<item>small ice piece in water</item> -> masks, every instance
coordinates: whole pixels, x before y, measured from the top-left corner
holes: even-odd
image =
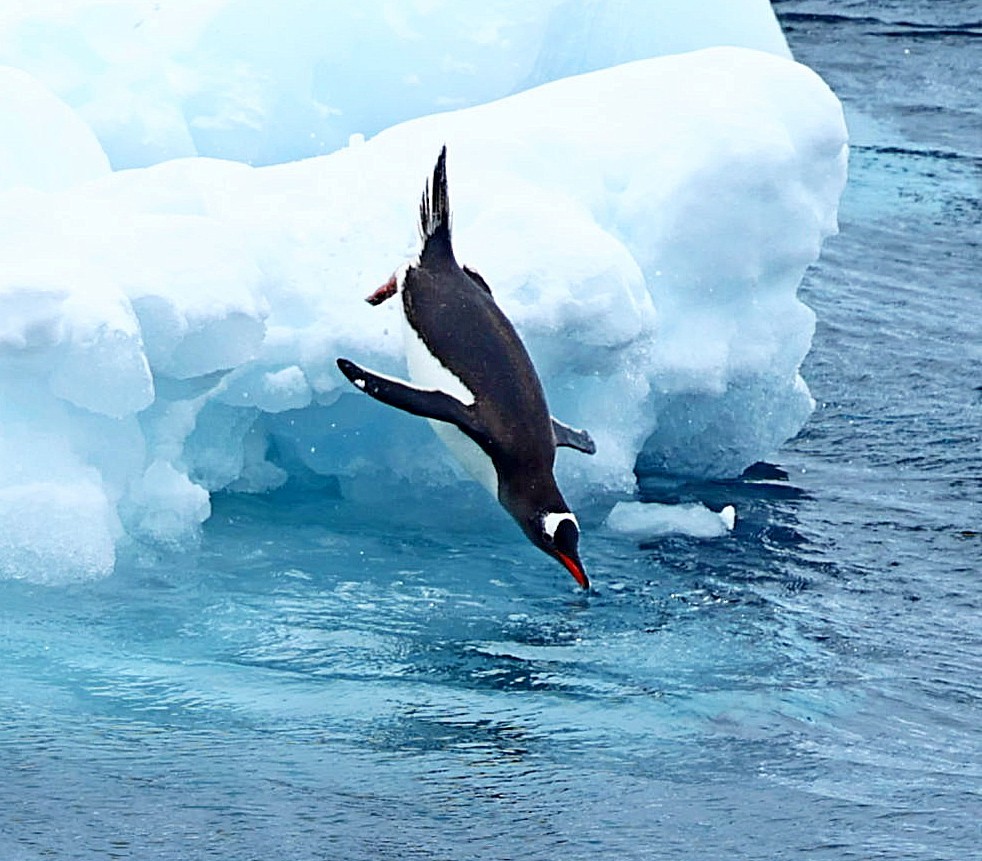
[[[728,531],[732,531],[735,525],[736,517],[735,507],[732,505],[727,505],[719,512],[719,516]]]
[[[670,534],[682,534],[698,538],[711,538],[723,536],[733,529],[736,519],[734,506],[728,504],[720,512],[716,512],[699,503],[671,505],[652,503],[630,502],[618,502],[607,517],[606,524],[612,531],[640,538],[644,538]]]

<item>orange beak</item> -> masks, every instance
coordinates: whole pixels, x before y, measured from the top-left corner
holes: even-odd
[[[559,553],[558,557],[562,563],[567,569],[581,587],[587,591],[590,587],[590,582],[581,564],[577,561],[563,553]]]

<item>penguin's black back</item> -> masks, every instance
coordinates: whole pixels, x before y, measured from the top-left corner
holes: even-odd
[[[541,383],[529,356],[513,325],[498,307],[482,278],[472,276],[458,265],[452,250],[444,148],[437,162],[430,187],[424,193],[419,210],[424,244],[419,263],[406,272],[402,295],[406,320],[432,355],[463,383],[476,399],[471,409],[484,438],[475,440],[488,452],[500,472],[551,470],[556,455],[551,420]]]

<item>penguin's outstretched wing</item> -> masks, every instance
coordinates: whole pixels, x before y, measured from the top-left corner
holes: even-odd
[[[337,358],[337,365],[346,378],[367,394],[385,404],[421,417],[451,423],[476,440],[480,440],[484,435],[476,423],[472,412],[458,399],[442,391],[417,388],[403,381],[367,370],[344,358]]]
[[[588,431],[575,429],[552,417],[552,426],[556,447],[564,446],[575,449],[587,454],[592,455],[596,453],[596,446]]]

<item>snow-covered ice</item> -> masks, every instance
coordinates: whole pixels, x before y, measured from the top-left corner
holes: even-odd
[[[23,70],[0,65],[0,117],[3,123],[0,139],[0,191],[19,185],[49,191],[58,191],[109,173],[109,161],[92,130],[74,111],[37,79]]]
[[[122,542],[186,545],[209,514],[210,491],[267,491],[292,477],[335,476],[347,487],[405,479],[426,484],[456,481],[459,475],[425,422],[380,407],[349,387],[333,365],[339,354],[399,376],[405,373],[401,334],[392,302],[374,309],[362,300],[417,250],[416,203],[440,145],[447,143],[457,256],[482,272],[530,347],[557,417],[590,430],[599,448],[595,458],[562,451],[559,480],[573,498],[597,491],[630,490],[637,456],[667,472],[707,477],[730,476],[766,456],[801,427],[813,405],[797,369],[810,344],[814,316],[795,296],[800,277],[834,227],[846,166],[846,134],[838,101],[814,73],[788,59],[770,10],[757,34],[771,53],[727,46],[644,60],[544,84],[494,102],[413,119],[318,158],[263,167],[198,157],[110,173],[88,127],[46,88],[19,71],[0,77],[10,121],[38,136],[42,111],[59,135],[40,140],[20,175],[0,178],[0,576],[53,580],[107,573]],[[561,76],[557,41],[524,42],[523,64],[547,63],[542,77]],[[101,16],[134,3],[69,4],[97,33]],[[201,34],[215,15],[251,4],[219,2],[200,5]],[[688,47],[686,32],[702,33],[688,14],[673,46]],[[110,150],[104,129],[76,104]],[[45,11],[38,25],[45,34],[55,12]],[[468,102],[489,97],[477,87]]]

